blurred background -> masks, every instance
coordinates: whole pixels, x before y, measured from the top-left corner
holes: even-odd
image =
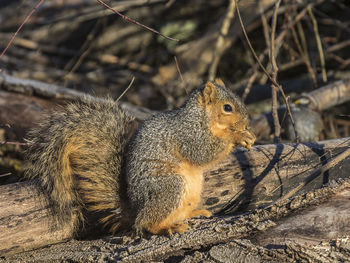
[[[104,1],[110,6],[121,13],[178,41],[169,40],[136,24],[123,19],[97,1],[89,0],[65,0],[49,1],[27,0],[0,0],[0,53],[4,50],[14,33],[37,4],[41,4],[24,25],[0,61],[0,142],[22,142],[26,131],[35,123],[37,113],[52,106],[52,102],[61,100],[59,95],[53,97],[39,91],[41,87],[59,86],[64,95],[69,90],[88,93],[94,96],[118,98],[134,79],[133,83],[120,101],[156,111],[171,109],[182,104],[188,92],[209,80],[219,77],[246,102],[252,121],[252,125],[260,144],[273,142],[273,122],[271,112],[271,82],[258,65],[243,35],[235,8],[235,1],[219,0],[215,1],[197,0],[190,1],[158,0]],[[350,75],[350,2],[345,0],[286,0],[281,2],[276,14],[276,31],[274,40],[275,56],[278,68],[277,79],[291,104],[297,130],[301,141],[314,141],[350,136],[350,84],[348,80]],[[269,74],[273,71],[270,56],[272,28],[275,0],[247,0],[238,2],[244,25],[254,50]],[[18,150],[21,145],[4,143],[0,147],[0,174],[21,170],[21,155]],[[284,106],[280,91],[277,95],[279,120],[281,127],[280,141],[295,141],[295,133]]]

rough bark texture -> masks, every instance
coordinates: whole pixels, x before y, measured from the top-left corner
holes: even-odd
[[[42,196],[37,194],[37,190],[30,183],[16,183],[13,184],[1,186],[0,195],[0,255],[10,253],[23,251],[38,247],[46,246],[48,244],[52,244],[53,240],[60,242],[66,240],[71,237],[71,231],[67,226],[59,229],[55,228],[50,220],[48,215],[49,211],[46,203]]]
[[[310,92],[307,94],[302,95],[302,98],[306,99],[306,102],[311,109],[322,111],[343,103],[350,100],[350,79],[344,79],[346,80],[337,81],[333,83],[327,85],[323,87]]]
[[[325,141],[317,143],[283,144],[279,144],[255,146],[249,151],[243,149],[239,149],[234,152],[224,161],[214,169],[206,174],[205,181],[203,206],[216,212],[222,211],[249,210],[257,207],[271,204],[272,201],[276,200],[294,187],[314,170],[327,163],[330,158],[342,152],[350,146],[350,138],[341,139]],[[348,170],[350,165],[349,158],[348,158],[314,180],[302,189],[302,193],[318,188],[327,183],[331,180],[339,178],[349,178]]]
[[[234,262],[293,262],[297,260],[301,262],[336,262],[341,261],[346,262],[350,254],[349,243],[346,238],[334,240],[325,240],[325,243],[316,245],[309,244],[305,240],[302,244],[294,242],[276,242],[269,246],[261,247],[257,241],[260,234],[278,229],[280,223],[279,219],[292,215],[297,211],[311,211],[315,209],[327,209],[332,202],[345,205],[341,200],[345,197],[345,204],[350,196],[350,186],[349,181],[341,181],[324,188],[310,192],[306,194],[297,196],[291,200],[286,200],[264,209],[257,209],[253,212],[238,216],[214,217],[210,219],[192,219],[192,230],[182,235],[176,234],[170,238],[162,236],[152,236],[144,238],[133,239],[127,236],[111,236],[91,241],[82,241],[72,240],[64,244],[60,244],[34,251],[6,257],[3,261],[16,262],[20,261],[33,262],[60,262],[64,261],[79,262],[113,261],[132,262],[148,262],[152,261],[183,262]],[[349,220],[345,220],[339,228],[344,236],[349,235]],[[340,205],[334,208],[335,212],[343,211],[344,207]],[[319,224],[313,224],[309,230],[318,229]],[[299,222],[290,218],[295,226],[300,226]],[[334,224],[340,221],[335,217],[328,221],[335,220]],[[302,217],[303,212],[298,212]],[[322,218],[325,214],[321,213]]]
[[[292,242],[301,244],[306,243],[312,245],[318,245],[321,240],[333,240],[343,236],[344,237],[350,233],[350,204],[349,200],[350,196],[350,189],[345,189],[334,196],[329,200],[318,206],[302,210],[286,218],[284,218],[276,222],[276,227],[267,232],[258,234],[254,238],[254,243],[263,246],[278,246],[287,242]]]
[[[207,172],[205,176],[205,185],[203,195],[203,206],[215,212],[231,212],[237,210],[251,210],[261,206],[271,204],[305,178],[316,168],[327,163],[328,159],[349,147],[350,142],[348,138],[311,144],[284,144],[257,146],[249,151],[239,149],[232,154],[214,170]],[[14,253],[32,248],[64,241],[70,234],[70,229],[64,227],[60,229],[50,228],[50,218],[47,208],[40,196],[36,197],[35,192],[31,186],[19,184],[1,186],[0,213],[2,217],[0,227],[2,234],[0,238],[0,253]],[[349,177],[348,171],[350,163],[348,157],[321,176],[304,187],[301,192],[304,193],[319,188],[330,180]],[[7,205],[10,200],[11,206]]]

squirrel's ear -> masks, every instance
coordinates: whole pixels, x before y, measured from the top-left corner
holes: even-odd
[[[217,89],[214,83],[208,81],[205,86],[202,92],[203,100],[204,103],[209,104],[215,101],[217,96]]]
[[[223,87],[225,87],[225,85],[223,81],[219,78],[216,78],[214,82],[219,85]]]

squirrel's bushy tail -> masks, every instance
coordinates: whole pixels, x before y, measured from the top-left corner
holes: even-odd
[[[97,219],[102,223],[108,223],[112,231],[116,230],[120,221],[120,176],[124,151],[132,118],[128,116],[111,100],[96,103],[89,99],[84,99],[83,101],[70,104],[62,111],[58,111],[47,115],[39,125],[28,134],[28,138],[31,143],[26,153],[29,164],[25,174],[27,178],[34,180],[46,195],[53,213],[59,223],[71,223],[76,233],[78,227]]]

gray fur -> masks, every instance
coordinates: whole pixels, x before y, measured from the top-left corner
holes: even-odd
[[[185,183],[181,176],[177,175],[172,172],[171,164],[177,164],[181,161],[174,154],[177,150],[188,161],[193,164],[199,165],[204,165],[216,159],[219,154],[223,152],[226,147],[224,142],[210,133],[208,125],[208,119],[204,110],[199,104],[199,98],[202,94],[203,88],[199,88],[192,92],[182,107],[174,110],[158,114],[143,122],[135,134],[127,147],[125,165],[128,197],[132,207],[135,211],[137,220],[134,227],[138,229],[142,228],[145,223],[154,223],[166,218],[179,204],[184,188]],[[218,93],[218,99],[224,100],[234,104],[235,108],[242,112],[242,116],[247,116],[247,112],[245,107],[241,101],[227,88],[216,85]]]

